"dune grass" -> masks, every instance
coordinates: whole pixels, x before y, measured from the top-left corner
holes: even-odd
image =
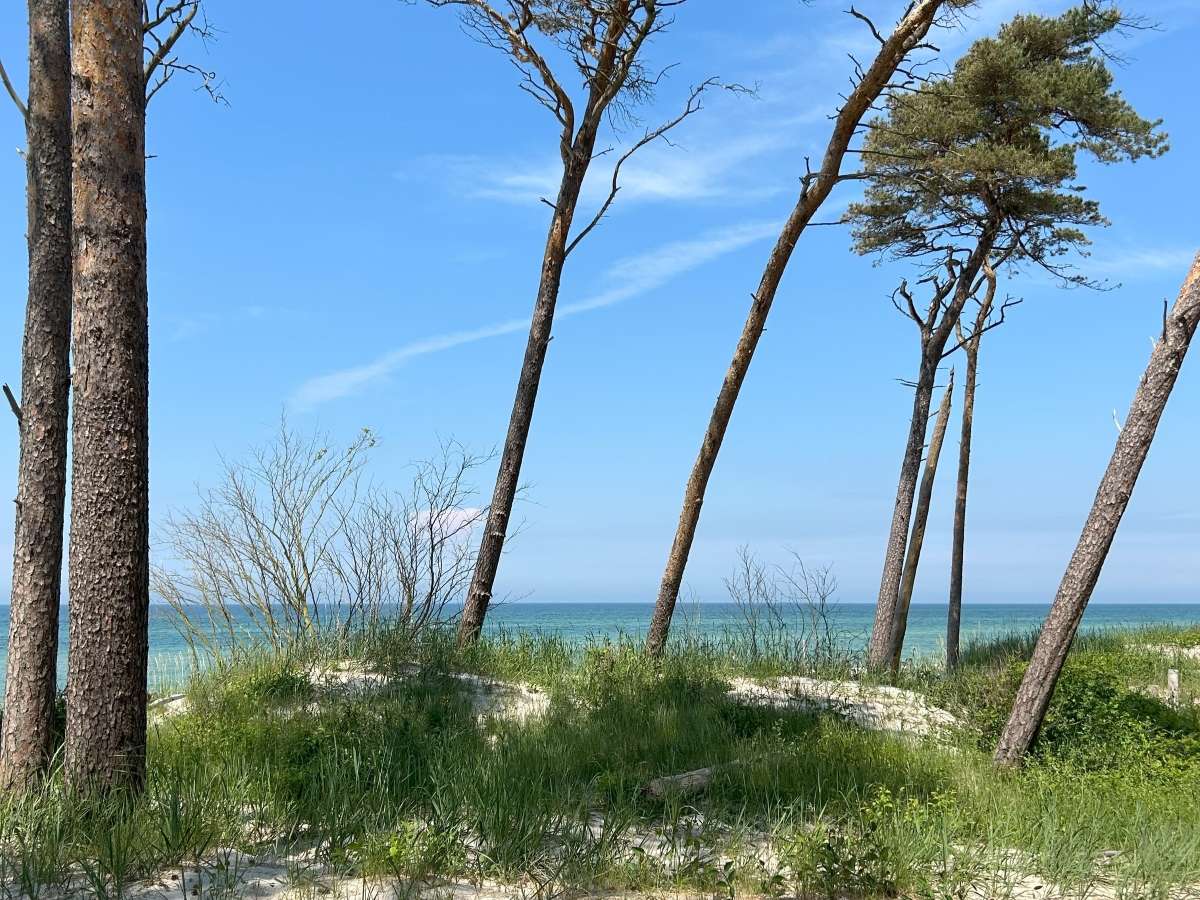
[[[501,634],[461,654],[444,634],[413,642],[382,631],[277,653],[247,653],[215,665],[191,679],[186,714],[153,720],[146,792],[136,797],[64,798],[56,778],[37,796],[6,800],[0,812],[0,892],[41,898],[67,885],[100,896],[121,896],[137,878],[229,862],[231,848],[257,856],[292,859],[290,876],[380,876],[415,885],[447,878],[522,882],[547,896],[569,890],[690,891],[723,895],[960,897],[980,879],[1002,884],[1032,874],[1078,890],[1103,878],[1129,897],[1166,897],[1172,886],[1200,884],[1200,722],[1192,705],[1176,710],[1141,691],[1163,681],[1167,660],[1143,645],[1191,639],[1183,634],[1116,633],[1085,637],[1073,655],[1035,756],[1020,773],[994,772],[988,752],[1018,681],[1029,641],[1020,637],[970,647],[953,677],[920,663],[905,669],[902,685],[924,692],[966,723],[950,746],[863,731],[834,718],[741,707],[724,698],[729,676],[804,673],[843,677],[852,664],[845,660],[805,661],[778,647],[749,650],[735,640],[681,639],[657,666],[645,661],[632,640],[594,641],[582,646],[546,637]],[[458,671],[539,685],[550,694],[546,715],[526,722],[477,717]],[[393,677],[386,693],[322,700],[308,675],[323,664],[346,657]],[[710,788],[697,796],[650,799],[642,789],[653,778],[718,765]],[[1200,663],[1185,661],[1184,685],[1200,683]]]

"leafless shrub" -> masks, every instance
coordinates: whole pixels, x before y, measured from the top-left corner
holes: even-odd
[[[391,604],[396,606],[399,620],[414,632],[444,619],[445,610],[461,601],[472,571],[476,549],[473,534],[485,515],[484,509],[470,505],[475,493],[469,485],[471,473],[485,460],[467,454],[458,444],[445,443],[437,457],[414,464],[414,473],[407,493],[372,492],[357,515],[348,517],[351,540],[346,541],[347,553],[337,560],[337,570],[347,595],[359,598],[359,607],[373,617]]]
[[[746,545],[738,549],[736,569],[725,581],[726,590],[741,614],[744,636],[749,641],[751,653],[756,654],[787,648],[790,652],[814,666],[822,666],[844,661],[847,636],[839,631],[835,621],[837,581],[830,564],[811,569],[793,552],[788,566],[763,563]]]
[[[265,643],[276,649],[326,633],[346,634],[357,627],[371,627],[385,621],[413,634],[450,618],[460,603],[477,552],[476,525],[486,511],[474,506],[473,472],[488,459],[471,454],[456,442],[443,442],[436,457],[415,464],[408,490],[393,493],[371,484],[364,473],[368,455],[377,441],[368,429],[345,447],[333,447],[323,435],[300,435],[283,422],[273,443],[252,452],[244,461],[226,462],[219,486],[201,493],[196,509],[171,515],[165,523],[162,550],[168,559],[154,569],[154,591],[177,611],[182,631],[193,648],[217,655],[238,644]]]

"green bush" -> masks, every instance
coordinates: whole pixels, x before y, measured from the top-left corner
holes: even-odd
[[[1104,769],[1142,760],[1152,765],[1183,766],[1200,762],[1200,734],[1195,717],[1175,710],[1158,700],[1125,687],[1103,664],[1103,660],[1084,658],[1067,667],[1058,685],[1035,750],[1041,756],[1070,762],[1083,769]]]
[[[1200,724],[1194,711],[1175,709],[1129,685],[1125,673],[1136,669],[1137,661],[1118,648],[1110,647],[1072,655],[1061,674],[1044,723],[1031,750],[1033,759],[1067,765],[1081,771],[1097,771],[1132,765],[1173,768],[1200,765]],[[1027,664],[1017,659],[1001,665],[962,671],[937,691],[940,700],[953,706],[968,721],[980,750],[991,752],[1007,719]]]

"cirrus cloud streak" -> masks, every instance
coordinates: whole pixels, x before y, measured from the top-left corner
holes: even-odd
[[[559,306],[556,313],[557,320],[614,305],[647,293],[683,274],[716,259],[776,235],[780,227],[778,222],[749,222],[717,230],[693,239],[671,242],[647,252],[618,260],[605,276],[608,286],[594,295]],[[470,344],[527,330],[530,319],[526,316],[488,324],[475,328],[448,332],[412,341],[359,365],[316,376],[302,383],[289,398],[289,406],[298,410],[307,410],[356,394],[385,379],[410,360]]]

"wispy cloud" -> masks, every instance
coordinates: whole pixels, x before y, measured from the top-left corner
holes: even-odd
[[[672,279],[717,258],[778,234],[781,225],[776,222],[757,222],[731,226],[695,239],[668,243],[652,251],[623,259],[614,264],[607,276],[610,287],[591,297],[560,307],[559,315],[572,315],[612,305],[658,288]]]
[[[620,260],[611,267],[605,278],[609,286],[592,296],[559,306],[555,317],[559,319],[610,306],[646,293],[703,264],[777,234],[780,226],[775,222],[752,222],[725,228],[694,239],[669,243],[648,252]],[[522,317],[429,337],[408,343],[364,364],[314,377],[300,385],[290,398],[289,405],[296,409],[305,410],[352,395],[387,377],[409,360],[484,340],[525,331],[529,325],[529,317]]]
[[[1091,255],[1086,264],[1086,269],[1099,273],[1128,279],[1147,274],[1156,274],[1167,271],[1177,271],[1181,277],[1190,265],[1196,253],[1196,248],[1173,247],[1169,248],[1126,248],[1109,250],[1097,249]]]
[[[794,181],[780,175],[788,169],[765,164],[768,159],[790,156],[794,169],[802,168],[803,154],[810,151],[806,137],[815,124],[823,132],[832,106],[825,104],[796,108],[794,78],[783,85],[761,85],[758,98],[739,93],[712,92],[704,110],[670,133],[669,140],[658,140],[644,147],[622,165],[618,210],[634,204],[695,202],[743,205],[796,189]],[[540,198],[553,199],[561,178],[562,165],[553,147],[546,146],[536,153],[521,155],[519,149],[487,155],[453,153],[428,155],[406,166],[394,177],[438,182],[445,191],[461,198],[517,204],[533,208]],[[582,195],[583,206],[596,207],[609,193],[616,160],[643,133],[639,128],[601,138],[600,152],[589,168]],[[679,112],[667,105],[644,113],[650,126]],[[779,92],[787,94],[787,107],[774,101]]]
[[[620,204],[659,202],[734,200],[742,204],[792,186],[786,183],[773,185],[766,191],[754,184],[758,171],[751,162],[786,147],[790,142],[781,128],[771,132],[723,138],[709,136],[684,143],[656,144],[644,149],[623,166],[620,181]],[[455,155],[426,158],[426,167],[442,173],[448,180],[448,189],[462,197],[533,206],[541,198],[553,199],[561,176],[561,163],[550,155],[541,160],[521,162],[503,158]],[[582,198],[585,205],[596,206],[607,196],[611,186],[612,166],[605,163],[619,154],[619,148],[594,163],[585,183]]]
[[[386,377],[410,359],[447,350],[467,344],[524,330],[528,327],[529,318],[510,320],[474,329],[448,333],[414,341],[362,365],[337,371],[310,379],[302,384],[291,397],[289,406],[299,409],[308,409],[356,393],[368,385]]]

